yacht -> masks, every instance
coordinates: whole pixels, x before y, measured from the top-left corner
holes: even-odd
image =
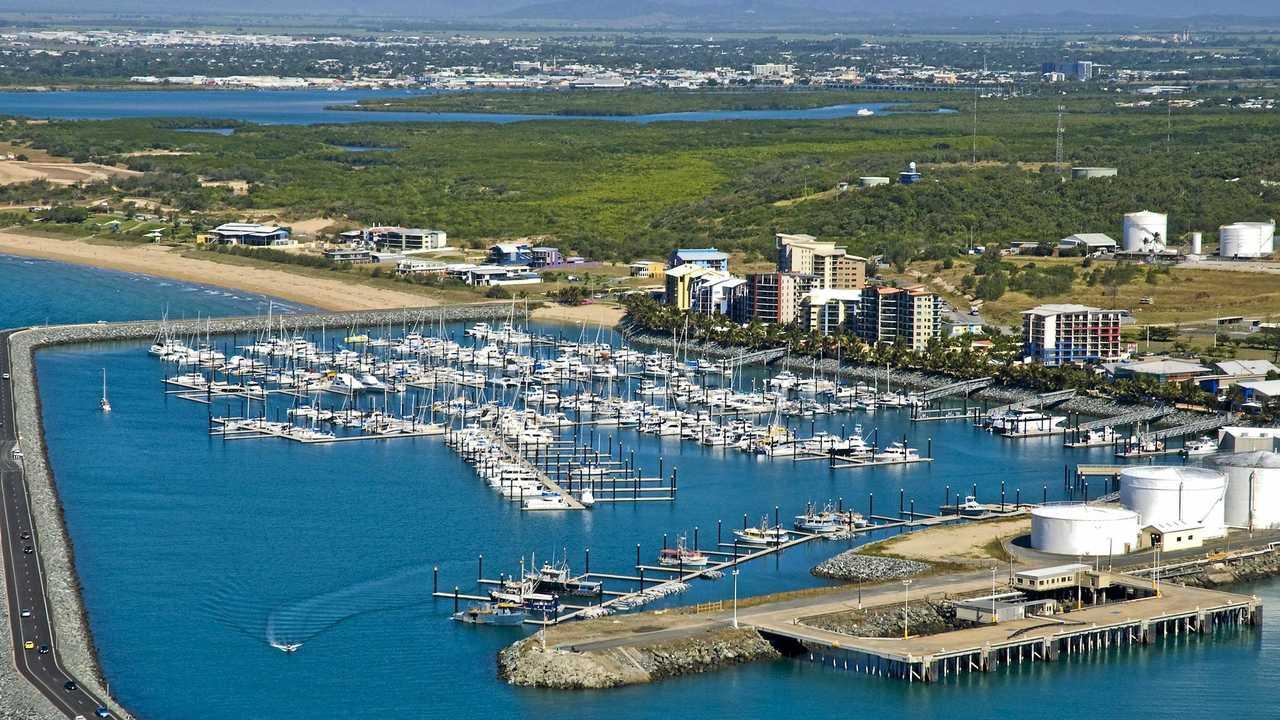
[[[560,495],[556,493],[544,492],[536,496],[526,498],[523,503],[522,509],[529,511],[546,511],[563,510],[568,509],[568,505],[565,499]]]
[[[918,449],[907,447],[901,442],[893,442],[887,447],[873,455],[873,460],[905,462],[919,459]]]
[[[1202,436],[1194,440],[1188,441],[1184,447],[1183,453],[1188,456],[1200,456],[1212,454],[1218,451],[1218,443],[1213,439],[1207,436]]]
[[[874,111],[868,108],[861,108],[857,110],[856,115],[860,117],[866,117],[875,115]]]
[[[365,389],[365,385],[350,374],[346,373],[337,373],[329,383],[328,391],[341,394],[352,394],[358,391]]]

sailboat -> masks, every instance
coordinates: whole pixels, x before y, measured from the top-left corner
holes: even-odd
[[[107,393],[105,368],[102,369],[102,396],[100,400],[100,408],[102,412],[107,413],[111,412],[111,406],[108,400]]]

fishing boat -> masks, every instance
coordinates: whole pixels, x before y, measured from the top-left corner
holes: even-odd
[[[795,529],[805,532],[819,534],[827,534],[837,532],[840,528],[838,516],[828,506],[819,512],[811,503],[804,514],[795,516],[794,525]]]
[[[658,561],[660,565],[670,567],[680,566],[687,567],[705,567],[708,563],[708,556],[695,549],[687,549],[684,537],[679,537],[675,548],[665,548],[660,551]]]
[[[107,413],[111,412],[111,406],[108,400],[107,394],[106,375],[105,367],[102,371],[102,396],[100,400],[100,408],[102,412]]]
[[[473,605],[452,615],[453,620],[469,624],[507,626],[517,626],[523,623],[527,614],[525,608],[515,602],[505,601],[501,602],[492,602]]]
[[[566,563],[562,562],[558,564],[544,563],[538,571],[527,573],[525,577],[535,583],[536,591],[557,594],[565,594],[582,597],[600,597],[603,593],[603,582],[586,579],[585,576],[576,576],[572,575]]]
[[[750,527],[733,531],[736,538],[741,542],[753,545],[774,545],[786,542],[789,538],[789,532],[780,526],[776,527],[770,527],[766,518],[762,518],[761,525],[757,527]]]

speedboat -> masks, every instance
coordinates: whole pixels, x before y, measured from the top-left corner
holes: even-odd
[[[272,647],[282,651],[287,654],[295,653],[302,645],[302,643],[283,643],[274,641],[270,643]]]
[[[530,511],[564,510],[569,508],[568,504],[562,496],[556,493],[550,493],[544,492],[537,496],[526,498],[523,503],[522,509]]]
[[[860,117],[866,117],[875,115],[874,111],[868,108],[861,108],[857,110],[856,115]]]

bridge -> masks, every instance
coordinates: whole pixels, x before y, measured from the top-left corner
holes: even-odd
[[[1174,427],[1139,435],[1136,444],[1140,445],[1147,441],[1161,441],[1166,439],[1202,433],[1217,429],[1230,423],[1233,419],[1231,415],[1216,415],[1211,417]]]
[[[729,358],[734,365],[759,364],[769,364],[783,357],[787,354],[788,350],[784,347],[782,348],[766,349],[740,355],[736,355]]]
[[[1040,394],[1033,398],[1015,402],[993,408],[988,411],[988,416],[993,417],[1016,409],[1041,409],[1067,401],[1076,395],[1076,389],[1065,389],[1067,390],[1054,391]]]
[[[1115,416],[1092,421],[1078,425],[1073,429],[1079,432],[1085,432],[1123,425],[1127,425],[1141,422],[1154,420],[1172,414],[1176,410],[1166,406],[1141,409]]]
[[[953,383],[921,392],[916,394],[921,402],[927,402],[961,394],[966,395],[989,386],[994,382],[994,377],[983,377]]]

